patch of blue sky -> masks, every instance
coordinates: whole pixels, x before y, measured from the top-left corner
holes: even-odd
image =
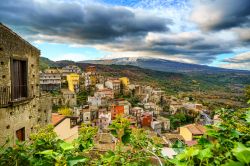
[[[100,0],[100,2],[101,2],[112,5],[128,6],[131,7],[153,8],[168,7],[172,6],[173,7],[182,7],[186,5],[189,1],[187,0]]]
[[[75,46],[71,46],[67,44],[63,44],[51,43],[43,42],[45,43],[31,43],[34,45],[39,49],[41,50],[41,56],[46,57],[52,60],[69,60],[76,61],[87,60],[98,59],[103,57],[109,54],[108,52],[102,51],[97,49],[93,47],[85,46],[79,46],[81,47]]]
[[[216,60],[212,61],[214,62],[210,64],[210,66],[214,66],[218,67],[222,64],[220,63],[226,63],[222,61],[225,59],[227,59],[232,57],[235,56],[235,53],[227,53],[225,54],[221,54],[217,55]]]

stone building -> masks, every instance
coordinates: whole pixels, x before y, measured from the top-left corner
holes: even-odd
[[[62,103],[63,101],[62,105],[67,105],[65,106],[73,107],[77,105],[77,98],[75,92],[73,92],[67,89],[61,89],[62,96],[63,100]]]
[[[108,88],[113,90],[116,95],[120,93],[120,83],[121,83],[119,79],[114,78],[110,78],[105,82],[105,86]]]
[[[74,73],[81,74],[81,69],[77,66],[73,65],[69,65],[67,66],[66,66],[62,68],[62,73],[64,77],[65,75],[65,77],[69,74]]]
[[[49,91],[60,90],[61,88],[61,74],[59,73],[40,73],[40,87],[42,91]]]
[[[84,76],[85,82],[85,88],[86,90],[90,90],[91,85],[92,87],[96,85],[98,82],[98,75],[96,71],[96,67],[94,66],[88,66],[85,70]]]
[[[2,145],[9,139],[8,145],[13,146],[17,140],[23,141],[25,140],[29,140],[30,133],[39,125],[44,125],[50,122],[51,107],[49,107],[51,101],[49,97],[43,96],[40,95],[39,78],[39,61],[40,51],[4,25],[0,23],[0,132],[0,145]],[[46,104],[46,107],[43,105]]]

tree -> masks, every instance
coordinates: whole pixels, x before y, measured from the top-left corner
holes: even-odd
[[[93,137],[94,139],[94,137],[97,133],[98,129],[97,127],[93,127],[89,125],[83,123],[81,126],[81,127],[79,131],[79,135],[78,139],[74,141],[74,144],[75,146],[79,151],[88,150],[95,145],[94,144]]]
[[[12,166],[17,165],[23,166],[21,165],[30,166],[42,166],[51,165],[62,166],[67,165],[71,166],[75,165],[79,163],[83,163],[87,161],[86,157],[77,153],[75,148],[72,144],[64,142],[63,140],[58,139],[56,135],[53,130],[53,126],[49,125],[39,130],[31,135],[31,143],[25,142],[17,142],[16,145],[17,146],[5,148],[0,146],[0,165],[8,165]]]
[[[77,104],[79,105],[83,105],[87,104],[87,101],[88,95],[87,91],[79,91],[81,92],[77,93]]]
[[[73,114],[73,112],[67,107],[63,107],[58,109],[58,113],[66,116],[72,116]]]
[[[120,95],[124,95],[124,85],[121,81],[120,86]]]
[[[115,120],[113,121],[112,122],[112,123],[109,128],[110,128],[110,129],[115,136],[117,136],[117,137],[120,142],[124,142],[124,143],[128,142],[128,138],[131,132],[130,131],[129,125],[130,127],[130,121],[128,119],[124,118],[121,116],[117,116]]]
[[[156,160],[159,164],[159,165],[163,165],[162,161],[160,160],[161,156],[159,153],[159,147],[155,142],[156,138],[152,137],[149,136],[147,132],[144,131],[146,130],[140,129],[136,129],[136,128],[132,130],[132,134],[130,136],[129,142],[129,146],[122,144],[121,143],[117,145],[115,150],[114,151],[110,151],[105,154],[99,159],[96,161],[95,165],[119,165],[124,166],[131,165],[136,166],[147,165],[151,165],[152,161],[152,160]]]

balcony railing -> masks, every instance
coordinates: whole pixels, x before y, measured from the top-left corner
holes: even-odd
[[[26,86],[21,89],[23,90],[16,90],[15,88],[17,87],[13,87],[16,91],[12,95],[11,91],[11,87],[9,86],[2,86],[4,87],[0,87],[0,108],[3,107],[9,106],[11,104],[19,102],[26,100],[31,99],[35,97],[35,93],[34,89],[29,89],[31,90],[27,91],[27,87]]]
[[[0,107],[7,106],[11,100],[11,94],[10,87],[6,86],[4,87],[0,87]]]

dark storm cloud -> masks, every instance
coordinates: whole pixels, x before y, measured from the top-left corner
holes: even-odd
[[[122,36],[131,35],[144,35],[150,31],[155,31],[159,32],[168,31],[167,24],[171,24],[171,20],[156,16],[144,13],[140,13],[133,10],[130,10],[124,7],[114,7],[97,4],[82,4],[74,2],[52,1],[44,1],[39,2],[24,0],[13,1],[3,0],[0,5],[0,21],[9,25],[22,29],[23,32],[28,32],[31,34],[38,34],[49,35],[73,38],[84,43],[84,41],[89,41],[93,40],[97,42],[98,40],[103,41]]]
[[[142,9],[136,9],[119,6],[112,6],[94,2],[88,3],[76,0],[69,1],[59,0],[55,1],[49,0],[1,0],[0,5],[0,21],[6,24],[21,34],[27,39],[31,41],[43,41],[57,43],[61,43],[87,45],[112,52],[132,52],[136,54],[138,52],[146,52],[147,55],[159,55],[169,57],[175,57],[186,59],[196,63],[208,64],[214,61],[218,54],[230,53],[232,49],[240,45],[240,42],[224,42],[213,33],[217,30],[228,28],[233,28],[241,40],[247,42],[250,38],[245,32],[249,32],[249,10],[245,10],[250,6],[247,0],[241,0],[234,6],[235,0],[228,0],[214,1],[209,1],[208,5],[205,3],[205,10],[194,10],[192,20],[196,22],[204,29],[213,31],[208,35],[203,32],[188,29],[187,32],[173,33],[168,27],[174,24],[175,20],[168,19],[167,16],[162,17],[148,12]],[[241,27],[236,29],[237,25]]]
[[[172,55],[178,55],[178,54],[182,55],[187,59],[189,59],[196,63],[205,64],[213,63],[211,62],[216,59],[217,55],[227,53],[231,53],[231,51],[227,49],[223,49],[219,48],[215,49],[188,49],[184,47],[180,48],[181,47],[172,46],[156,47],[156,46],[151,49],[152,52],[158,52],[163,54]],[[205,46],[206,45],[202,46],[205,47]]]
[[[148,37],[148,42],[150,46],[151,47],[143,48],[144,49],[148,49],[149,51],[161,53],[161,54],[174,55],[179,54],[186,58],[196,62],[197,63],[208,64],[215,60],[217,55],[227,53],[231,53],[231,48],[237,44],[234,42],[229,42],[225,43],[215,39],[208,38],[207,36],[198,33],[194,33],[184,32],[186,33],[182,33],[174,35],[173,34],[169,35],[162,36],[160,35]]]
[[[198,1],[200,2],[194,9],[192,14],[191,19],[199,25],[202,29],[209,30],[214,30],[214,31],[232,28],[239,27],[250,27],[250,1],[248,0],[212,0],[200,1],[202,0]]]

